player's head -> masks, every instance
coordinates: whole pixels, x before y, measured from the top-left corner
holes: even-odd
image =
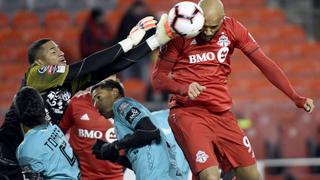
[[[35,63],[39,65],[66,65],[66,61],[64,55],[64,54],[59,48],[57,44],[53,41],[49,39],[41,39],[36,41],[29,46],[28,53],[28,57],[29,63],[30,65],[34,63]]]
[[[98,24],[103,24],[105,22],[104,17],[104,11],[101,9],[97,7],[96,7],[92,9],[90,13],[91,19]]]
[[[224,15],[224,8],[222,2],[219,0],[201,0],[199,3],[199,5],[202,9],[204,13],[205,21],[202,31],[200,34],[201,39],[205,40],[206,41],[211,41],[211,40],[218,31],[220,28],[222,24]]]
[[[46,114],[43,100],[39,93],[34,89],[30,87],[26,86],[26,87],[21,88],[17,93],[14,100],[14,104],[16,109],[16,112],[18,116],[21,123],[29,128],[32,128],[38,125],[43,124],[48,122],[45,119]]]
[[[110,80],[106,80],[92,87],[91,91],[94,104],[94,105],[98,110],[101,114],[107,118],[113,117],[113,112],[112,110],[114,102],[118,99],[122,97],[124,97],[124,89],[120,82],[118,81]]]

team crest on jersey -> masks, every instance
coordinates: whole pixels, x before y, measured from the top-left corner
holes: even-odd
[[[227,47],[230,43],[229,39],[228,38],[225,34],[224,31],[219,38],[218,42],[216,43],[220,46],[223,47]]]
[[[196,155],[196,162],[203,163],[205,163],[209,157],[204,151],[199,150]]]
[[[71,93],[69,91],[62,89],[58,89],[50,91],[49,91],[45,98],[45,99],[47,103],[50,107],[53,112],[59,114],[63,114],[63,110],[66,106],[68,103],[71,97]]]
[[[120,105],[118,109],[118,112],[121,114],[123,114],[126,108],[129,107],[129,103],[125,102],[124,102],[121,104]]]

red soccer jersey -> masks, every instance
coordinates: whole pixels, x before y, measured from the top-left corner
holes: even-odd
[[[76,153],[80,160],[81,179],[87,180],[98,179],[123,179],[123,169],[120,165],[107,161],[101,160],[97,160],[93,154],[91,149],[92,145],[96,142],[96,139],[101,139],[110,143],[117,139],[113,127],[113,122],[109,119],[105,119],[94,107],[92,102],[90,92],[88,91],[77,93],[73,98],[72,98],[64,114],[64,116],[60,123],[60,127],[65,133],[70,129],[70,137],[69,141],[75,153]]]
[[[256,42],[248,32],[247,29],[234,19],[226,16],[221,27],[212,40],[208,43],[202,43],[198,38],[186,39],[179,37],[168,43],[166,47],[160,50],[160,60],[159,60],[154,73],[157,73],[159,65],[163,61],[168,61],[172,62],[173,66],[170,73],[171,77],[176,83],[176,94],[174,99],[186,106],[190,105],[203,106],[214,112],[220,112],[230,109],[232,102],[227,85],[228,76],[231,72],[230,59],[235,47],[241,49],[246,55],[260,48]],[[185,93],[188,85],[194,81],[207,88],[194,100],[188,100]],[[158,82],[154,82],[156,87]]]

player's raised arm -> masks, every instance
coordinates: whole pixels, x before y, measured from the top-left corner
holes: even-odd
[[[236,46],[258,67],[270,82],[284,93],[295,103],[297,107],[302,108],[308,112],[312,112],[314,108],[313,100],[299,95],[294,89],[286,76],[279,66],[273,61],[268,57],[264,53],[252,36],[245,27],[238,22],[234,20],[233,26],[237,42]]]
[[[100,69],[105,68],[111,64],[122,54],[127,52],[140,43],[147,31],[151,29],[156,27],[156,20],[153,19],[153,17],[146,17],[141,20],[135,27],[133,27],[130,33],[127,38],[123,40],[109,48],[100,51],[93,54],[89,56],[83,60],[77,63],[70,65],[68,74],[65,80],[67,82],[79,77],[85,75],[92,73]]]
[[[170,93],[174,93],[182,95],[187,95],[188,84],[184,84],[180,83],[175,80],[174,79],[173,75],[171,72],[177,62],[177,61],[179,54],[177,53],[181,47],[180,47],[183,43],[183,39],[181,38],[177,38],[160,48],[160,53],[159,58],[157,61],[152,74],[152,84],[154,88],[159,90],[166,91]]]
[[[136,26],[132,28],[128,38],[109,48],[96,53],[83,60],[83,61],[70,66],[71,72],[70,70],[66,80],[70,80],[88,73],[95,72],[93,76],[93,80],[99,81],[128,67],[133,64],[138,60],[155,49],[171,40],[172,38],[170,30],[165,26],[167,22],[167,15],[163,14],[157,26],[155,25],[157,21],[152,18],[154,17],[147,17],[140,20]],[[156,27],[157,27],[156,32],[153,36],[149,37],[146,41],[138,45],[140,43],[147,31]],[[131,48],[136,47],[133,49]]]
[[[312,99],[301,96],[295,91],[288,79],[284,73],[277,64],[264,54],[262,50],[259,47],[259,49],[255,51],[248,56],[253,63],[258,67],[271,83],[279,89],[284,93],[295,103],[297,107],[301,108],[305,108],[303,109],[308,112],[312,112],[314,108],[313,100]]]

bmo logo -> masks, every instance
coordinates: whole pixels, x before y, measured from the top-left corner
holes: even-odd
[[[80,137],[92,139],[99,139],[104,138],[110,143],[115,142],[113,141],[117,140],[116,134],[114,128],[110,128],[105,132],[97,130],[93,130],[81,129],[79,127],[78,132],[78,136]]]
[[[189,55],[189,63],[191,64],[203,62],[209,61],[213,61],[213,60],[217,59],[219,63],[223,63],[225,61],[229,51],[229,48],[227,47],[222,47],[218,52],[216,56],[214,52],[201,53],[203,54],[201,54]]]

